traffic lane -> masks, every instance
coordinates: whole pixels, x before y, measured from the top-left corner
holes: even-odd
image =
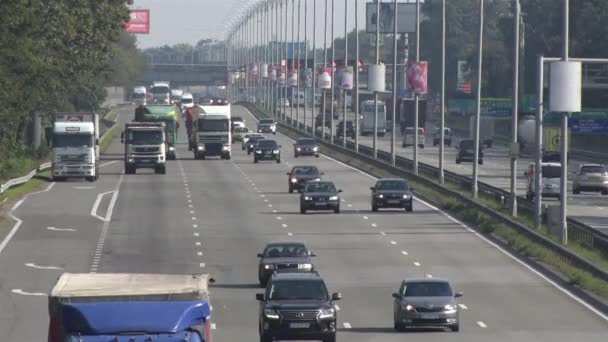
[[[472,234],[444,217],[443,222],[431,223],[437,225],[433,233],[428,227],[421,229],[414,222],[412,235],[403,236],[410,227],[411,217],[404,221],[395,220],[395,215],[385,214],[369,214],[361,216],[372,228],[386,227],[389,232],[388,237],[396,237],[389,241],[387,246],[394,246],[396,255],[406,250],[409,259],[416,268],[427,264],[424,260],[428,260],[433,269],[423,275],[446,276],[454,281],[457,288],[474,295],[470,299],[473,307],[477,307],[486,312],[491,308],[505,307],[503,290],[514,288],[520,291],[511,298],[507,298],[512,309],[504,310],[497,310],[489,316],[484,314],[493,325],[507,327],[504,332],[507,341],[509,330],[528,326],[529,331],[536,331],[540,325],[547,333],[556,319],[549,313],[554,312],[552,306],[545,303],[555,303],[555,297],[562,300],[557,302],[564,312],[569,312],[573,302],[560,292],[510,258],[500,253],[493,247],[482,242]],[[572,317],[564,316],[562,324],[575,333],[590,332],[590,337],[598,337],[597,332],[605,332],[606,324],[580,305]],[[365,201],[358,204],[365,208],[369,202],[369,194],[359,194]],[[545,311],[546,322],[540,322],[536,317]],[[529,313],[524,318],[512,314],[521,311]],[[476,250],[483,255],[466,253],[461,251]],[[576,322],[582,321],[590,322],[590,326],[582,326]],[[311,224],[304,223],[305,230],[310,233]],[[420,261],[411,261],[416,254],[420,255]],[[420,220],[427,225],[431,217]],[[290,221],[295,221],[298,215],[293,215]],[[505,274],[509,275],[510,282],[504,279]],[[333,225],[323,224],[324,230]],[[317,217],[336,217],[333,215],[323,215]],[[478,296],[474,294],[485,292],[487,294]],[[534,298],[541,299],[538,306]],[[299,236],[299,232],[293,231],[294,236]],[[397,246],[406,246],[400,251]],[[297,202],[290,205],[297,208]],[[496,303],[491,303],[491,299],[496,299]],[[424,246],[422,249],[411,247]],[[295,230],[292,223],[289,228]],[[526,306],[532,302],[535,306]],[[280,201],[286,206],[287,201]],[[462,273],[463,266],[467,271]]]

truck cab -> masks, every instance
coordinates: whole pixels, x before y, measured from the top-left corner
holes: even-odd
[[[125,124],[125,129],[121,136],[121,141],[125,147],[125,152],[124,161],[126,174],[135,174],[137,169],[144,168],[152,169],[158,174],[166,174],[166,143],[165,124],[161,122],[133,122]]]
[[[169,83],[165,82],[155,82],[151,87],[152,99],[155,104],[171,104],[171,93]]]
[[[141,105],[146,105],[147,101],[147,93],[146,88],[142,86],[138,86],[133,89],[132,98],[133,103],[138,106]]]
[[[56,113],[53,129],[53,146],[52,169],[52,177],[54,181],[66,180],[69,177],[83,177],[90,181],[96,181],[98,178],[99,139],[98,134],[98,116],[94,113]]]
[[[166,160],[176,160],[176,148],[177,132],[179,127],[178,114],[178,107],[171,105],[148,105],[143,108],[141,122],[160,122],[164,123],[167,146],[166,147]]]
[[[48,298],[49,323],[48,342],[64,342],[68,341],[95,342],[113,341],[118,342],[141,342],[145,341],[166,342],[211,342],[211,306],[209,297],[208,284],[215,281],[207,274],[184,275],[174,274],[137,274],[123,273],[119,274],[63,273],[57,281]]]
[[[215,156],[224,159],[231,159],[231,144],[232,140],[231,135],[231,109],[230,105],[220,105],[218,106],[201,106],[197,109],[198,114],[193,125],[193,130],[191,140],[191,146],[194,151],[194,159],[204,159],[207,157]]]

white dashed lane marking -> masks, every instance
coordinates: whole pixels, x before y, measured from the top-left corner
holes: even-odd
[[[459,307],[464,310],[466,310],[469,308],[464,304],[458,304]]]
[[[390,241],[390,244],[395,245],[398,243],[395,241]]]
[[[477,325],[482,328],[487,328],[487,326],[484,322],[480,321],[479,322],[478,320]]]
[[[401,254],[408,256],[406,255],[410,254],[406,251],[401,251]]]
[[[413,266],[420,267],[421,265],[421,263],[416,261],[417,262],[412,263],[415,265]]]
[[[347,329],[351,329],[352,327],[350,323],[348,322],[344,322],[343,325],[344,328]]]

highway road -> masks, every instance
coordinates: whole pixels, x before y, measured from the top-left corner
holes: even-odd
[[[579,165],[586,162],[577,159],[574,154],[570,160],[569,167],[568,213],[570,217],[585,223],[603,232],[608,234],[608,196],[603,196],[598,193],[590,193],[584,192],[578,195],[572,195],[572,180]],[[484,164],[479,167],[479,181],[505,190],[510,191],[510,163],[509,152],[507,147],[496,144],[491,148],[484,148]],[[444,163],[445,170],[470,177],[472,176],[472,166],[471,162],[455,163],[457,152],[455,145],[464,138],[456,136],[451,147],[445,146]],[[427,121],[426,145],[423,149],[419,149],[419,162],[434,166],[439,168],[439,146],[432,147],[433,134],[437,125],[433,122]],[[534,161],[528,157],[523,157],[518,160],[517,185],[517,193],[523,197],[527,190],[527,179],[523,174]],[[402,137],[399,131],[395,139],[397,144],[396,151],[397,155],[408,158],[413,160],[413,147],[401,148]],[[391,148],[389,131],[386,136],[378,138],[378,149],[389,152]],[[373,147],[373,136],[360,136],[359,143],[364,146]],[[546,198],[542,201],[548,205],[559,205],[559,200],[554,198]],[[303,122],[304,117],[304,109],[300,107],[298,119]],[[306,121],[309,126],[312,111],[308,110],[306,117]],[[347,120],[353,120],[353,113],[347,113]],[[297,114],[296,108],[292,108],[294,119]],[[291,108],[287,108],[287,116],[291,116]],[[340,114],[340,119],[334,122],[335,126],[343,118]]]
[[[178,146],[178,160],[169,162],[166,176],[141,170],[137,175],[123,175],[121,145],[116,141],[104,156],[101,178],[98,183],[70,182],[53,184],[44,192],[30,195],[12,212],[22,223],[0,253],[0,342],[44,341],[47,336],[47,295],[60,272],[128,272],[183,273],[210,272],[218,282],[211,288],[214,342],[252,341],[257,339],[258,305],[253,295],[257,292],[257,254],[269,240],[304,240],[317,255],[315,265],[327,282],[330,292],[340,291],[344,299],[338,302],[339,341],[400,341],[410,338],[426,341],[605,341],[608,331],[608,317],[598,313],[451,218],[425,203],[415,202],[413,213],[389,212],[371,213],[369,187],[375,182],[371,177],[326,157],[292,159],[291,141],[280,135],[275,136],[283,146],[283,163],[263,162],[256,164],[236,144],[232,160],[193,160],[181,131],[181,142]],[[461,302],[461,332],[455,333],[433,330],[418,330],[408,333],[393,332],[391,295],[405,277],[444,277],[451,280],[456,290],[465,292]],[[287,169],[296,164],[316,164],[343,192],[342,214],[322,213],[303,215],[298,214],[298,195],[287,193]],[[252,128],[255,120],[240,106],[233,111],[247,118],[247,124]],[[121,120],[130,116],[129,110],[121,113]]]

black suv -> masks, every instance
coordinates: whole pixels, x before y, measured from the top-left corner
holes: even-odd
[[[294,166],[291,171],[287,173],[288,179],[288,187],[289,193],[293,193],[294,189],[300,191],[307,181],[320,181],[321,177],[324,173],[319,171],[316,166]]]
[[[349,137],[354,140],[356,138],[355,135],[355,130],[354,126],[353,121],[347,120],[346,123],[346,136]],[[341,121],[337,124],[336,131],[336,136],[338,137],[342,137],[344,133],[343,134],[344,127],[344,123],[345,122]]]
[[[261,136],[255,135],[250,137],[249,136],[247,143],[246,142],[247,154],[249,155],[253,152],[258,141],[266,139],[264,136]]]
[[[305,184],[300,197],[300,213],[305,215],[308,210],[332,210],[336,213],[340,213],[340,201],[339,194],[343,190],[337,190],[333,182],[325,181],[310,181]]]
[[[281,162],[281,154],[280,147],[275,140],[258,140],[254,148],[254,163],[256,163],[260,160],[275,160],[277,164]]]
[[[463,160],[464,161],[474,162],[474,141],[469,139],[465,140],[462,140],[456,148],[458,151],[456,158],[456,164],[460,164]],[[483,150],[481,144],[479,146],[479,156],[478,163],[482,166],[484,157]]]
[[[317,255],[308,250],[303,242],[293,242],[279,242],[269,243],[265,248],[263,252],[257,255],[260,260],[258,270],[258,277],[261,286],[265,287],[269,279],[276,270],[280,271],[299,272],[311,272],[315,270],[311,258]]]
[[[318,158],[319,156],[319,145],[314,139],[310,138],[299,138],[294,144],[294,158],[298,158],[299,156],[308,155],[312,156],[313,155]]]
[[[341,300],[341,293],[333,293],[330,298],[324,281],[317,272],[311,273],[277,273],[273,275],[267,286],[264,294],[260,293],[256,294],[256,299],[261,302],[259,314],[259,328],[260,342],[270,342],[274,340],[319,340],[325,342],[336,342],[337,313],[332,301]]]
[[[410,187],[404,179],[379,179],[373,188],[371,186],[371,203],[372,211],[375,212],[380,208],[403,208],[407,212],[411,212],[413,209],[413,199]]]

